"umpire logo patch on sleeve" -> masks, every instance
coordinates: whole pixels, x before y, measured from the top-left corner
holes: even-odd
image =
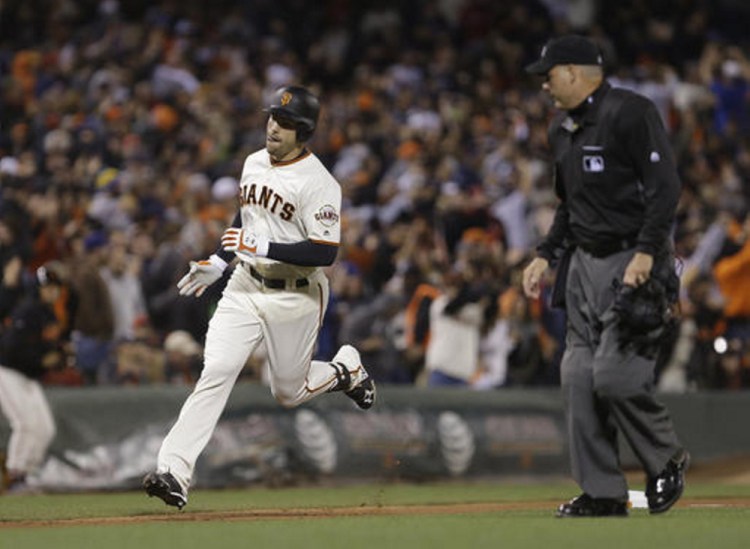
[[[599,173],[604,171],[605,165],[604,158],[599,155],[583,155],[583,171],[591,173]]]

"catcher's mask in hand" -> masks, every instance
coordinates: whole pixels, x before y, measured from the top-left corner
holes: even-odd
[[[653,276],[640,286],[635,287],[623,284],[618,280],[613,280],[613,287],[615,291],[615,298],[613,308],[618,318],[619,339],[620,349],[633,344],[639,353],[652,358],[655,355],[664,336],[675,323],[675,318],[673,305],[675,300],[662,282]]]

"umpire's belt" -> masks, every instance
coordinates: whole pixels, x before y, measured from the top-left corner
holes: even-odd
[[[281,290],[289,288],[300,288],[307,287],[310,281],[306,278],[292,279],[270,278],[265,277],[259,273],[256,269],[248,264],[243,262],[243,264],[248,270],[251,276],[257,280],[267,288]]]
[[[617,239],[613,239],[587,243],[580,242],[576,245],[594,257],[601,258],[609,256],[619,252],[635,248],[637,244],[637,236],[631,236]]]

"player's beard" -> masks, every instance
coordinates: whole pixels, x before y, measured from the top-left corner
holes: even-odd
[[[266,149],[273,160],[277,162],[281,161],[290,160],[298,156],[303,146],[295,141],[278,140],[280,139],[274,138],[269,134],[266,139]]]

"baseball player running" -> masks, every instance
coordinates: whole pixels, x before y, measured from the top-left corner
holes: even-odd
[[[341,188],[317,157],[304,146],[315,130],[320,108],[318,98],[304,87],[292,86],[279,89],[267,110],[266,147],[246,157],[240,181],[240,209],[232,226],[223,233],[220,249],[206,260],[191,263],[189,272],[177,283],[181,295],[198,296],[219,279],[230,261],[240,259],[210,321],[206,338],[203,372],[159,450],[156,471],[148,474],[142,483],[146,493],[180,509],[184,507],[195,463],[208,442],[245,361],[262,340],[266,344],[270,369],[270,388],[275,398],[284,406],[295,407],[325,392],[342,391],[364,410],[374,405],[376,386],[362,365],[358,351],[348,344],[341,347],[330,363],[311,359],[329,298],[329,283],[321,268],[334,263],[340,240]]]

